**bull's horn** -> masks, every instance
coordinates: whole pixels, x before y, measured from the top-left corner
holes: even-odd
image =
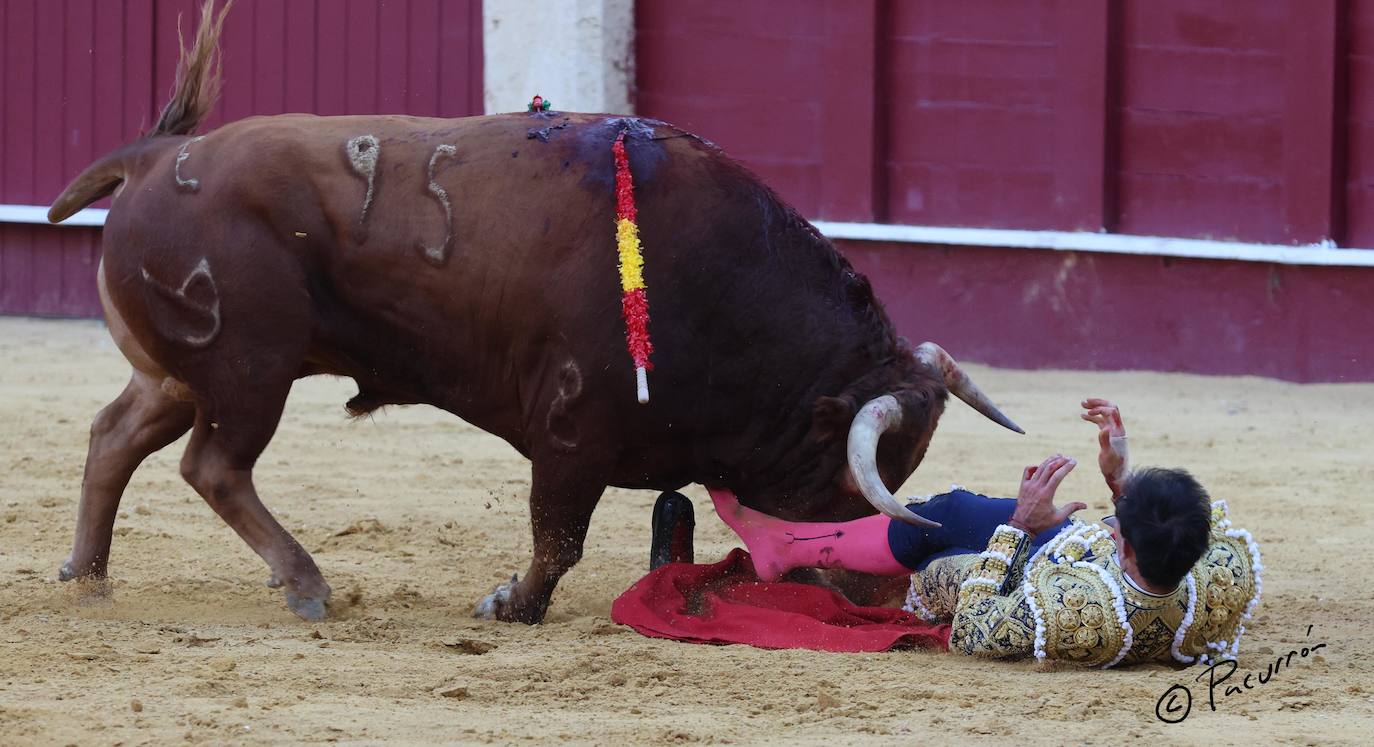
[[[960,367],[948,352],[933,342],[924,342],[915,349],[914,356],[920,361],[931,367],[941,375],[948,390],[958,398],[989,419],[1015,432],[1024,434],[1024,430],[1001,412]]]
[[[879,439],[885,433],[900,426],[902,418],[902,407],[892,395],[884,395],[867,403],[854,418],[848,437],[847,454],[850,470],[862,494],[879,511],[890,518],[918,526],[939,527],[939,523],[928,520],[912,512],[893,496],[881,479],[876,462],[876,452]]]

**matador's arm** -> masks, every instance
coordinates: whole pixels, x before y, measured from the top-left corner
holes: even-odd
[[[968,579],[962,583],[954,616],[949,650],[971,655],[999,658],[1009,658],[1029,655],[1034,652],[1036,628],[1030,604],[1021,588],[1021,570],[1027,558],[1030,537],[1024,532],[1006,524],[997,528]]]
[[[1037,648],[1035,602],[1027,597],[1022,586],[1011,583],[1013,575],[1019,580],[1032,536],[1064,522],[1075,511],[1087,506],[1077,501],[1063,508],[1055,508],[1053,498],[1057,487],[1077,463],[1073,460],[1056,454],[1037,466],[1029,466],[1024,471],[1015,509],[1007,524],[998,527],[970,577],[962,585],[953,620],[950,649],[972,655],[1011,657],[1034,653]]]

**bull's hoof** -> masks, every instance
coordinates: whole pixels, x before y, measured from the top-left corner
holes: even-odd
[[[518,574],[512,574],[511,581],[501,584],[491,593],[478,602],[474,610],[473,616],[478,619],[511,621],[510,612],[513,606],[512,601],[513,590],[518,581]]]
[[[79,606],[91,606],[108,604],[113,598],[113,587],[107,578],[103,569],[98,569],[93,566],[88,566],[83,570],[77,570],[82,566],[74,565],[70,559],[59,568],[58,577],[61,582],[75,582],[74,597]]]
[[[266,588],[279,588],[283,585],[282,582],[274,572],[266,582]]]
[[[327,604],[330,594],[327,589],[321,596],[308,596],[300,595],[288,590],[285,594],[287,605],[295,614],[307,621],[316,621],[323,620],[327,615]]]
[[[82,579],[103,579],[105,575],[103,568],[98,568],[95,564],[91,564],[83,568],[68,559],[61,566],[58,573],[58,579],[63,582]]]

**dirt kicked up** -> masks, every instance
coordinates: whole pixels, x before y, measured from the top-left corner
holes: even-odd
[[[278,591],[266,588],[267,568],[177,476],[181,442],[155,455],[136,473],[121,507],[111,560],[112,592],[101,599],[54,579],[70,545],[90,420],[124,386],[129,370],[99,323],[0,319],[0,741],[6,744],[98,744],[378,742],[775,743],[814,744],[964,741],[1039,744],[1147,738],[1159,743],[1366,743],[1374,716],[1374,605],[1369,578],[1374,501],[1374,385],[1301,386],[1258,379],[1135,373],[1016,372],[971,367],[978,382],[1030,433],[1022,438],[992,426],[967,408],[951,407],[906,495],[935,493],[955,482],[991,494],[1014,495],[1021,467],[1059,450],[1093,465],[1095,429],[1076,417],[1083,396],[1109,396],[1124,409],[1135,465],[1187,466],[1262,544],[1264,598],[1245,636],[1237,671],[1211,689],[1228,671],[1149,666],[1109,672],[1055,671],[919,651],[855,656],[688,645],[646,639],[608,620],[611,601],[646,570],[653,493],[610,490],[595,515],[584,560],[560,584],[546,623],[535,627],[474,621],[472,605],[529,558],[526,462],[504,443],[432,408],[396,408],[355,423],[342,415],[350,382],[322,379],[298,382],[278,434],[254,473],[266,502],[314,555],[335,591],[330,620],[310,625],[289,614]],[[698,561],[715,561],[736,543],[695,488]],[[1089,502],[1088,519],[1108,514],[1106,495],[1093,469],[1079,469],[1066,480],[1059,496]]]

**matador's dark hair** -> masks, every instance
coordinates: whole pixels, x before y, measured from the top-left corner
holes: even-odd
[[[1186,470],[1149,468],[1131,473],[1125,484],[1123,494],[1116,507],[1120,531],[1135,553],[1139,570],[1149,583],[1166,588],[1175,588],[1205,552],[1209,541],[1211,505],[1207,491]]]

